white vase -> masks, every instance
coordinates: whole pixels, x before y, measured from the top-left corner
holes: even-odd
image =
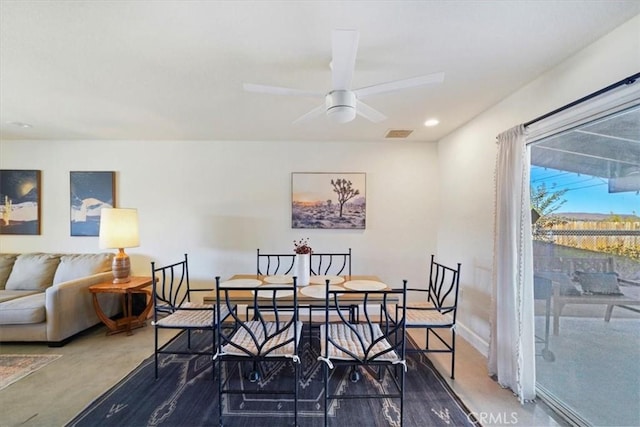
[[[309,284],[310,278],[310,254],[296,254],[295,261],[294,271],[294,275],[297,276],[297,286],[305,286]]]

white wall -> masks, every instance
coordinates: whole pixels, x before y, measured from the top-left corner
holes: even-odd
[[[150,259],[161,263],[175,261],[185,252],[189,253],[191,280],[199,286],[212,286],[214,275],[228,277],[234,273],[255,273],[255,249],[292,253],[294,239],[309,237],[313,248],[319,251],[340,251],[353,248],[353,274],[374,274],[394,286],[406,278],[413,285],[426,282],[427,259],[436,249],[437,183],[437,144],[403,142],[267,142],[177,141],[173,142],[127,141],[2,141],[0,145],[0,169],[37,169],[42,171],[42,213],[41,236],[0,236],[0,252],[40,251],[99,252],[97,237],[71,237],[69,223],[69,171],[116,171],[117,207],[138,207],[141,231],[141,247],[127,250],[132,259],[134,274],[148,274]],[[291,228],[291,172],[366,172],[367,225],[365,230],[295,230]]]
[[[486,354],[489,340],[489,313],[491,296],[494,212],[494,170],[497,151],[495,141],[498,134],[518,124],[526,122],[640,71],[640,15],[636,17],[538,78],[440,141],[438,151],[440,195],[438,237],[438,256],[443,262],[462,262],[461,286],[462,301],[458,316],[460,327],[458,331]]]
[[[138,207],[140,216],[142,246],[127,251],[132,255],[134,274],[146,274],[151,260],[170,262],[185,252],[190,253],[192,278],[209,286],[214,276],[255,271],[255,248],[289,252],[293,239],[309,236],[315,250],[327,251],[354,248],[354,274],[376,274],[393,285],[406,277],[411,284],[425,283],[428,257],[437,250],[438,260],[448,263],[462,262],[462,308],[459,313],[459,332],[486,354],[489,335],[489,314],[493,242],[493,181],[497,134],[517,124],[525,122],[639,71],[640,67],[640,15],[567,60],[435,144],[396,142],[373,143],[333,142],[162,142],[118,141],[100,142],[0,141],[0,169],[42,169],[42,234],[38,236],[0,236],[0,252],[47,251],[97,252],[97,237],[69,237],[69,170],[116,170],[119,207]],[[290,229],[290,173],[306,171],[367,172],[367,229],[363,231],[297,230]]]

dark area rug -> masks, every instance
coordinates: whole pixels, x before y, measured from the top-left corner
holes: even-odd
[[[70,422],[67,426],[177,426],[194,427],[218,425],[217,380],[213,379],[211,358],[203,356],[165,355],[161,357],[159,379],[155,381],[153,356],[147,359],[114,387],[91,404]],[[405,377],[404,426],[470,426],[479,425],[424,355],[407,356],[408,371]],[[293,401],[288,397],[246,395],[225,395],[223,401],[224,426],[281,426],[293,424]],[[299,385],[299,426],[323,426],[324,403],[323,396],[322,364],[317,359],[320,345],[316,336],[310,343],[307,335],[301,342],[301,377]],[[399,426],[399,399],[335,400],[330,403],[329,424],[335,426]],[[222,376],[248,389],[258,387],[265,390],[293,377],[292,365],[284,363],[271,363],[262,367],[262,379],[257,383],[249,383],[245,375],[252,368],[250,364],[227,364]],[[349,369],[336,368],[331,373],[331,388],[345,394],[379,390],[390,382],[388,374],[380,384],[375,377],[363,369],[360,382],[354,383],[349,380]],[[211,337],[201,333],[192,335],[192,344],[203,347],[211,346]],[[180,336],[174,345],[184,345],[187,336]]]

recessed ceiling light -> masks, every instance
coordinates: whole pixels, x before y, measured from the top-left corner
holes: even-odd
[[[429,119],[424,122],[424,126],[430,127],[435,126],[439,124],[439,120],[434,118],[430,118],[432,119]]]
[[[24,128],[31,128],[34,127],[30,124],[22,122],[6,122],[10,125],[19,127]]]

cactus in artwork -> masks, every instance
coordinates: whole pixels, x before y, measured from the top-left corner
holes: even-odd
[[[4,223],[5,226],[8,226],[10,221],[10,217],[12,208],[12,202],[10,198],[9,200],[9,197],[5,195],[4,205],[4,209],[2,215],[2,219]]]
[[[360,194],[359,190],[352,188],[352,183],[350,180],[337,178],[337,180],[331,180],[331,184],[333,187],[333,191],[337,194],[338,198],[339,208],[339,216],[343,218],[343,208],[346,202],[356,196]]]

